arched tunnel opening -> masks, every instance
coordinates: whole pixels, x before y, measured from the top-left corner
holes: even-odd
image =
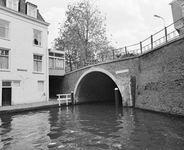
[[[115,82],[107,75],[104,73],[96,71],[89,73],[83,77],[81,81],[79,83],[75,93],[75,97],[77,101],[77,103],[84,103],[99,102],[103,102],[107,103],[112,102],[110,103],[115,104],[115,88],[117,88],[117,86]],[[122,98],[120,93],[119,91],[120,104],[122,107]]]

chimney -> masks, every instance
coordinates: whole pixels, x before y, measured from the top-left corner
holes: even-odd
[[[5,6],[6,8],[6,0],[0,0],[0,4],[1,6]]]
[[[26,14],[26,7],[25,0],[19,0],[19,12],[20,12],[24,14]]]

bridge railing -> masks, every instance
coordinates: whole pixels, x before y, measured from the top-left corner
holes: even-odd
[[[125,55],[130,54],[139,55],[149,51],[166,43],[174,39],[179,37],[179,36],[183,35],[183,32],[181,31],[184,27],[183,23],[177,30],[175,29],[174,25],[179,22],[182,22],[183,19],[182,18],[173,23],[163,29],[159,31],[142,41],[141,41],[138,43],[131,45],[123,47],[125,54]],[[180,30],[180,34],[179,32]]]
[[[117,49],[108,50],[105,52],[97,54],[97,58],[89,60],[79,67],[75,68],[78,69],[86,66],[95,64],[109,61],[114,60],[121,59],[126,57],[137,56],[152,50],[168,42],[181,36],[183,36],[184,32],[184,22],[183,18],[181,18],[168,26],[152,35],[144,40],[134,44],[127,46],[122,47]],[[177,27],[177,31],[175,28]],[[178,26],[176,26],[177,24]]]

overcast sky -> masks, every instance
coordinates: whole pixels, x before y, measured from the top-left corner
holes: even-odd
[[[107,19],[106,21],[108,33],[113,35],[112,36],[113,45],[118,48],[130,45],[141,41],[145,39],[156,32],[162,29],[164,26],[163,20],[158,18],[153,17],[155,14],[161,16],[165,19],[166,26],[173,22],[171,10],[171,6],[169,4],[173,0],[96,0],[100,10],[106,15]],[[58,23],[64,22],[65,16],[65,12],[67,8],[68,3],[78,1],[76,0],[26,0],[38,6],[39,11],[42,15],[45,20],[50,23],[49,30],[48,45],[49,49],[52,45],[54,38],[58,37]]]

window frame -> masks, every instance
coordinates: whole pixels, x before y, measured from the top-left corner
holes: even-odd
[[[9,49],[5,49],[0,47],[0,51],[1,51],[8,52],[8,54],[2,55],[2,53],[0,52],[0,57],[7,57],[8,59],[7,61],[8,65],[7,63],[7,68],[0,68],[0,71],[9,71],[10,69],[10,50]],[[3,66],[3,65],[2,64],[2,66]]]
[[[45,82],[43,80],[38,80],[37,85],[38,85],[38,92],[44,92],[45,87],[44,87]],[[41,86],[40,85],[39,83],[42,83]],[[41,88],[40,88],[41,87]]]
[[[53,52],[49,52],[49,69],[64,69],[65,65],[65,61],[64,56],[65,58],[64,54],[60,53]],[[59,61],[57,60],[62,61],[62,67],[59,66],[59,68],[57,64],[58,64],[57,61]],[[53,66],[51,66],[51,62],[50,64],[51,58],[53,61]],[[61,57],[57,55],[59,55],[63,56]]]
[[[8,80],[2,80],[2,88],[11,88],[12,86],[12,81]],[[5,82],[6,84],[4,84]],[[8,83],[9,84],[7,84],[7,83]]]
[[[2,80],[2,87],[5,88],[20,88],[21,86],[21,80]],[[18,87],[16,84],[15,86],[15,83],[19,83]],[[6,84],[4,84],[5,82]],[[8,83],[9,84],[7,84],[7,83]]]
[[[33,45],[36,46],[41,47],[42,45],[42,31],[35,29],[33,29]],[[38,42],[37,44],[35,43]],[[36,40],[38,41],[35,41]]]
[[[37,7],[32,6],[29,2],[27,5],[27,15],[34,18],[37,18]]]
[[[20,88],[21,86],[21,81],[19,80],[13,80],[12,82],[12,86],[15,88]]]
[[[19,0],[6,0],[6,7],[12,9],[12,10],[18,11],[18,3],[19,3]],[[9,2],[11,2],[9,3]],[[10,3],[11,3],[11,4]]]
[[[182,13],[182,17],[184,17],[184,3],[183,3],[180,5]]]
[[[41,54],[33,54],[33,71],[35,73],[43,73],[43,55]],[[41,69],[39,72],[39,62],[41,62]],[[36,59],[34,56],[39,56],[41,59],[38,59],[38,57]],[[35,61],[36,63],[37,66],[35,66]],[[35,68],[36,68],[36,69],[35,70]]]
[[[5,39],[5,40],[9,40],[10,39],[9,37],[10,37],[10,22],[6,20],[0,18],[0,22],[2,22],[2,27],[0,23],[0,28],[4,28],[4,31],[3,31],[5,33],[5,36],[2,36],[0,35],[0,39]],[[3,26],[3,24],[5,25]],[[7,27],[6,27],[7,26]],[[3,30],[3,29],[2,29]],[[6,35],[7,34],[7,35]]]

